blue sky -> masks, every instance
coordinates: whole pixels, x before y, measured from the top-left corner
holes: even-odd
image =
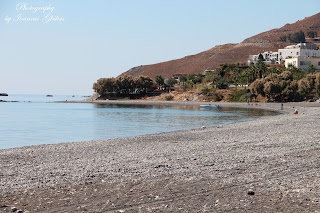
[[[0,92],[5,92],[13,94],[80,94],[87,95],[92,94],[92,84],[100,77],[114,77],[135,66],[157,63],[179,58],[200,52],[225,43],[238,43],[246,38],[271,29],[280,27],[287,23],[292,23],[320,12],[320,5],[317,0],[295,1],[296,0],[284,1],[245,1],[227,0],[223,1],[205,0],[79,0],[26,0],[22,1],[10,0],[0,0],[0,37],[1,41],[0,56]],[[43,23],[41,19],[49,13],[45,12],[19,9],[22,3],[26,3],[26,8],[51,6],[55,8],[49,15],[65,20]],[[39,21],[29,21],[15,20],[19,16],[25,18],[39,18]],[[12,20],[7,23],[8,17]]]

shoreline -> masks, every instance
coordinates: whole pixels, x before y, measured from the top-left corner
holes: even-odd
[[[48,104],[53,103],[66,103],[70,104],[74,103],[74,104],[78,103],[83,104],[83,103],[92,104],[98,104],[105,105],[103,104],[118,105],[128,105],[151,106],[180,107],[188,107],[188,106],[201,108],[200,105],[207,104],[215,105],[219,105],[223,108],[237,108],[245,110],[248,109],[267,111],[274,112],[278,114],[282,114],[289,113],[290,109],[285,108],[282,110],[274,104],[272,104],[268,107],[269,106],[263,106],[257,103],[252,103],[248,104],[246,103],[224,102],[206,102],[184,101],[143,101],[145,100],[125,101],[104,100],[102,101],[95,101],[91,102],[83,101],[64,101],[44,102]],[[208,125],[191,128],[182,129],[176,130],[169,130],[161,132],[154,132],[137,135],[127,136],[128,138],[136,136],[149,135],[171,132],[191,130],[204,128],[224,125],[231,124],[229,123],[225,123],[223,124],[216,124],[213,126]],[[0,150],[20,148],[32,146],[37,146],[58,144],[83,142],[84,140],[72,140],[70,141],[64,141],[57,143],[31,144],[23,146],[19,146],[7,148],[2,148]],[[268,116],[275,116],[276,114],[271,115],[263,115],[256,117],[249,117],[245,120],[238,120],[230,123],[245,122],[251,120],[259,119]],[[103,140],[110,139],[125,138],[118,136],[120,137],[115,137],[99,139],[91,139],[89,138],[85,140],[86,141]]]
[[[209,102],[187,101],[156,101],[134,100],[124,101],[112,100],[99,100],[95,101],[58,101],[53,103],[78,103],[101,104],[108,104],[131,105],[146,105],[169,106],[199,106],[203,104],[220,105],[221,107],[225,107],[248,108],[258,108],[266,110],[275,111],[276,111],[280,110],[281,104],[282,103],[270,103],[254,102],[250,102],[249,105],[247,103],[239,102]],[[287,103],[283,103],[284,105],[291,106],[310,106],[310,103],[300,102],[289,102]],[[312,103],[312,106],[319,106],[320,108],[320,103]],[[283,111],[286,111],[285,107]]]
[[[199,106],[205,104],[218,105],[222,107],[244,108],[257,109],[273,111],[277,112],[281,114],[286,113],[293,113],[295,109],[298,109],[302,107],[320,107],[320,103],[316,102],[288,102],[280,103],[282,102],[277,103],[271,102],[267,103],[263,102],[251,102],[247,103],[241,102],[209,102],[187,101],[157,101],[135,100],[122,101],[114,100],[102,100],[90,101],[85,100],[81,101],[58,101],[54,103],[78,103],[101,104],[108,104],[131,105],[145,105],[168,106]],[[283,105],[283,109],[281,109],[281,105]]]
[[[24,211],[37,212],[45,210],[49,212],[60,211],[122,211],[136,212],[153,211],[189,212],[202,210],[219,212],[226,211],[313,211],[319,209],[320,181],[320,162],[318,157],[320,146],[318,139],[320,135],[316,130],[320,124],[319,103],[284,103],[284,114],[247,121],[207,128],[138,136],[129,138],[123,138],[15,148],[6,150],[0,150],[0,179],[2,184],[0,188],[0,212],[14,207]],[[277,111],[282,103],[259,103],[259,106],[235,103],[218,103],[223,107],[239,106],[248,108],[269,109]],[[298,107],[299,115],[292,115],[293,110]],[[132,104],[133,101],[125,102],[119,101],[123,104]],[[169,102],[174,106],[178,102]],[[108,101],[114,105],[115,101]]]

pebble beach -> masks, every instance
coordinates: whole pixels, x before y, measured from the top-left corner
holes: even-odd
[[[320,206],[320,114],[320,103],[284,103],[281,111],[281,103],[261,103],[257,104],[219,103],[221,107],[243,107],[267,109],[282,112],[279,115],[220,126],[126,138],[45,145],[0,150],[0,212],[320,212]],[[168,102],[156,102],[122,101],[121,104],[172,104]],[[174,104],[191,105],[200,104],[195,102],[180,102]],[[298,114],[292,114],[298,108]],[[99,103],[109,103],[107,100]]]

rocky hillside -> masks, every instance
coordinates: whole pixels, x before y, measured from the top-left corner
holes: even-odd
[[[264,32],[244,40],[243,42],[234,44],[228,44],[216,46],[206,51],[193,55],[187,56],[183,58],[151,65],[146,65],[135,67],[120,75],[130,75],[134,76],[145,75],[153,78],[158,75],[162,75],[166,78],[172,77],[175,74],[189,74],[202,72],[207,69],[214,69],[221,64],[225,63],[246,62],[249,54],[257,54],[266,51],[276,51],[281,48],[291,44],[280,42],[280,36],[295,32],[302,30],[306,35],[308,31],[316,31],[320,36],[320,13],[291,24],[287,24],[280,28]]]
[[[290,33],[296,32],[302,30],[305,34],[306,36],[308,31],[314,31],[318,33],[319,36],[320,34],[320,13],[318,13],[314,15],[298,21],[292,24],[287,24],[282,27],[278,29],[273,29],[269,31],[265,32],[259,34],[244,40],[242,43],[272,43],[279,42],[279,40],[280,36],[284,35],[288,35]]]

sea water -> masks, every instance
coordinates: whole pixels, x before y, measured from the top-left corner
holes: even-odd
[[[44,95],[11,95],[7,97],[0,97],[0,100],[15,101],[19,102],[0,102],[0,149],[43,144],[52,144],[66,142],[84,141],[102,139],[129,137],[141,135],[199,128],[203,126],[208,127],[253,119],[264,116],[274,115],[275,112],[253,109],[227,108],[222,108],[218,110],[209,110],[202,109],[198,106],[159,106],[108,104],[74,103],[54,103],[54,101],[60,101],[71,100],[75,101],[85,99],[81,96],[59,96],[47,97]]]

